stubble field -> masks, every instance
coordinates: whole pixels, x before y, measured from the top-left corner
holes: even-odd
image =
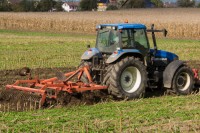
[[[148,27],[154,22],[157,28],[166,28],[169,32],[168,38],[162,38],[160,34],[157,42],[158,48],[176,53],[183,60],[191,61],[191,67],[200,68],[199,60],[200,54],[200,29],[199,25],[200,19],[198,9],[170,9],[154,9],[143,10],[138,9],[129,11],[104,12],[76,12],[67,14],[63,13],[0,13],[0,30],[0,46],[0,88],[4,88],[6,84],[11,84],[17,79],[22,79],[18,74],[19,69],[25,66],[32,68],[34,73],[39,73],[41,78],[45,78],[54,76],[56,71],[67,71],[74,70],[80,62],[80,57],[86,49],[87,43],[94,47],[95,41],[95,25],[101,23],[123,22],[123,20],[128,18],[130,22],[146,23]],[[0,112],[0,132],[200,132],[200,109],[199,94],[195,94],[188,96],[178,96],[164,95],[160,96],[160,93],[156,90],[147,92],[149,95],[142,99],[130,101],[106,101],[90,106],[84,104],[52,109],[37,110],[21,112],[13,112],[9,109],[9,105],[4,107]]]

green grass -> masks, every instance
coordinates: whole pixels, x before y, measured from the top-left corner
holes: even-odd
[[[178,97],[166,96],[155,98],[149,98],[130,101],[113,102],[103,103],[98,104],[89,106],[78,106],[62,108],[52,109],[47,109],[35,111],[23,112],[13,112],[1,113],[0,118],[0,131],[31,132],[50,132],[48,131],[57,132],[63,132],[61,131],[70,132],[76,132],[74,131],[83,132],[124,132],[149,131],[153,132],[154,131],[177,132],[182,131],[186,132],[191,131],[199,131],[200,124],[200,99],[199,95],[192,95],[190,96],[184,96]]]
[[[130,101],[112,102],[107,102],[89,106],[77,106],[62,108],[40,110],[24,112],[0,112],[0,132],[156,132],[154,131],[163,132],[196,132],[200,131],[200,99],[199,95],[192,95],[190,96],[184,96],[178,97],[166,96],[154,98],[149,98]],[[44,68],[50,67],[77,66],[80,61],[80,57],[86,49],[87,44],[95,45],[95,35],[71,34],[42,33],[32,32],[24,32],[0,30],[0,70],[20,68],[26,66],[33,68],[43,67]],[[196,40],[177,40],[167,38],[169,39],[158,39],[157,43],[159,49],[167,50],[175,53],[180,56],[180,59],[187,60],[199,60],[200,52],[200,41]]]
[[[43,68],[50,67],[77,66],[80,62],[80,58],[83,53],[87,48],[86,49],[87,44],[90,44],[94,46],[95,39],[94,35],[85,35],[75,34],[71,35],[71,34],[67,35],[63,34],[47,33],[37,33],[10,31],[0,30],[0,69],[13,69],[20,68],[26,66],[33,68],[39,68],[37,67]]]
[[[59,33],[43,32],[33,32],[35,31],[30,32],[26,31],[14,30],[6,30],[0,29],[0,33],[3,34],[11,35],[12,33],[12,35],[23,36],[43,36],[58,37],[74,37],[75,34],[77,38],[78,37],[82,37],[84,36],[84,38],[89,38],[89,39],[93,38],[93,35],[88,33],[89,34],[85,34],[83,35],[82,33],[75,33],[77,34],[73,33],[66,33],[68,34],[64,33]]]
[[[168,39],[158,39],[157,43],[158,47],[158,49],[160,49],[172,52],[176,54],[180,57],[181,60],[199,60],[200,54],[200,40],[184,40],[172,39],[166,38]]]
[[[69,66],[67,67],[77,66],[80,62],[80,58],[83,53],[87,48],[85,47],[89,44],[94,47],[95,43],[95,35],[91,35],[87,34],[86,35],[80,34],[66,34],[50,33],[28,32],[16,31],[0,30],[0,70],[7,69],[15,69],[20,68],[26,66],[33,68],[38,68],[38,67],[42,68],[51,67],[62,67]],[[200,56],[200,40],[183,40],[167,39],[163,39],[158,39],[157,42],[158,48],[161,49],[173,52],[180,56],[180,59],[185,60],[198,60]]]

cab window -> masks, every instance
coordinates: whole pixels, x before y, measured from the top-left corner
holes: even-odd
[[[145,51],[149,48],[147,39],[146,34],[144,30],[145,29],[124,29],[122,32],[121,36],[122,40],[122,48],[126,49],[130,49],[128,48],[133,49],[133,48],[135,49],[142,50],[140,51],[145,50]]]

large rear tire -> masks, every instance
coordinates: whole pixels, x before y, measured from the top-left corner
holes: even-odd
[[[192,71],[189,67],[185,66],[183,66],[179,68],[174,75],[172,83],[172,89],[177,93],[175,94],[182,95],[186,95],[191,94],[192,91],[194,86],[194,75]]]
[[[107,68],[111,70],[108,70],[106,76],[105,74],[105,78],[107,77],[109,77],[107,80],[105,79],[104,82],[108,87],[108,92],[114,96],[118,98],[127,99],[131,99],[140,98],[144,95],[147,83],[147,75],[146,68],[142,62],[137,58],[131,57],[127,57],[122,59],[111,67],[109,67]]]

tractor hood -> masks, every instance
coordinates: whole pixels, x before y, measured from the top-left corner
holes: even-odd
[[[84,52],[84,53],[81,57],[82,60],[88,60],[92,58],[92,57],[96,55],[100,58],[102,58],[102,54],[100,52],[97,48],[89,48],[88,50]]]
[[[170,61],[177,60],[180,58],[175,54],[167,51],[161,50],[157,50],[155,56],[155,58],[165,58],[169,60]],[[150,49],[150,53],[153,54],[154,53],[154,49]]]

